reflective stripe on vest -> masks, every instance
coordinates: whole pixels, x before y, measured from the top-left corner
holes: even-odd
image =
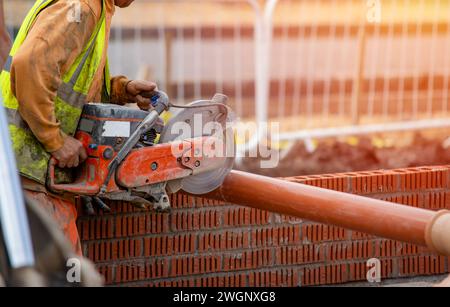
[[[21,117],[18,111],[18,110],[13,109],[5,108],[6,114],[7,114],[8,124],[16,126],[23,129],[28,129],[28,125],[26,123]]]
[[[24,41],[32,24],[40,12],[53,3],[54,0],[37,1],[26,17],[19,31],[0,77],[1,93],[3,97],[3,104],[6,108],[9,127],[19,170],[22,175],[44,184],[47,172],[48,162],[50,156],[34,136],[18,112],[18,102],[12,93],[10,76],[11,66],[15,55]],[[103,0],[102,15],[88,43],[69,69],[62,78],[62,82],[57,91],[57,96],[55,100],[55,115],[60,124],[61,130],[68,135],[73,135],[76,129],[83,106],[86,102],[86,98],[96,72],[100,69],[100,65],[106,43],[106,27],[105,4]],[[110,91],[109,76],[109,69],[105,67],[104,71],[105,87],[108,96]]]
[[[98,31],[95,36],[84,55],[72,76],[71,77],[69,83],[63,82],[58,89],[57,96],[62,100],[74,107],[78,108],[82,108],[82,107],[86,101],[86,94],[81,93],[77,92],[74,88],[78,79],[81,74],[82,70],[86,63],[88,58],[92,51],[98,36]]]

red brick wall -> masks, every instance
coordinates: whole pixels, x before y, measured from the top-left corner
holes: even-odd
[[[366,260],[375,257],[381,260],[383,278],[393,278],[444,273],[449,272],[449,258],[435,255],[421,247],[385,239],[341,228],[289,217],[254,209],[178,194],[172,197],[173,210],[169,213],[158,213],[134,209],[131,205],[120,202],[111,203],[112,212],[93,217],[79,216],[79,229],[85,254],[94,261],[109,285],[170,286],[299,286],[332,284],[366,280]],[[438,167],[427,167],[387,171],[381,171],[289,178],[288,180],[395,202],[412,206],[436,210],[445,208],[450,209],[450,166]]]

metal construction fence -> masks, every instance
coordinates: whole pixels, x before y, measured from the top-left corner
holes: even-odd
[[[289,140],[397,130],[408,130],[450,126],[449,102],[450,70],[450,0],[277,0],[138,0],[128,9],[117,9],[112,26],[110,45],[110,62],[114,73],[132,77],[153,79],[178,102],[187,102],[222,92],[230,97],[230,103],[239,117],[245,121],[256,120],[260,122],[279,121],[282,133],[281,138]],[[5,9],[22,8],[34,1],[7,0]],[[17,25],[20,19],[17,14],[6,19],[10,25]]]

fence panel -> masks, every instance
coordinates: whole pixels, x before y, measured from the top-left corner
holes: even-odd
[[[117,10],[112,29],[110,47],[110,59],[113,72],[135,77],[151,78],[157,81],[161,89],[165,89],[175,101],[183,103],[196,99],[212,97],[217,91],[227,94],[233,107],[238,115],[242,117],[252,116],[254,109],[255,70],[254,61],[255,46],[254,33],[255,8],[247,1],[210,1],[200,0],[178,1],[174,0],[156,1],[139,0],[127,9]]]
[[[242,120],[279,121],[283,139],[292,139],[397,130],[450,126],[449,102],[450,70],[450,0],[268,0],[264,2],[253,0],[137,0],[127,9],[117,9],[113,21],[110,44],[110,62],[113,73],[126,75],[132,78],[146,78],[155,80],[176,102],[181,103],[211,96],[216,92],[222,92],[230,97],[231,105]],[[27,9],[34,2],[29,0],[6,1],[7,22],[15,32]]]
[[[269,118],[280,121],[285,138],[307,138],[309,133],[315,137],[360,132],[374,132],[386,130],[413,129],[423,127],[450,126],[448,95],[449,82],[450,2],[445,0],[394,0],[372,1],[348,0],[279,0],[273,15],[273,37],[271,53]]]

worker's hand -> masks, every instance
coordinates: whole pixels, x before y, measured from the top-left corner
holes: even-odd
[[[129,82],[126,86],[126,91],[130,98],[133,102],[137,103],[138,107],[143,110],[149,110],[151,106],[150,98],[145,97],[152,97],[153,92],[157,91],[157,85],[152,82],[140,80],[134,80]]]
[[[54,158],[58,161],[58,167],[63,168],[67,167],[68,168],[77,167],[81,163],[85,161],[87,157],[87,154],[81,142],[74,138],[69,136],[68,135],[65,139],[63,147],[56,151],[51,153]]]

